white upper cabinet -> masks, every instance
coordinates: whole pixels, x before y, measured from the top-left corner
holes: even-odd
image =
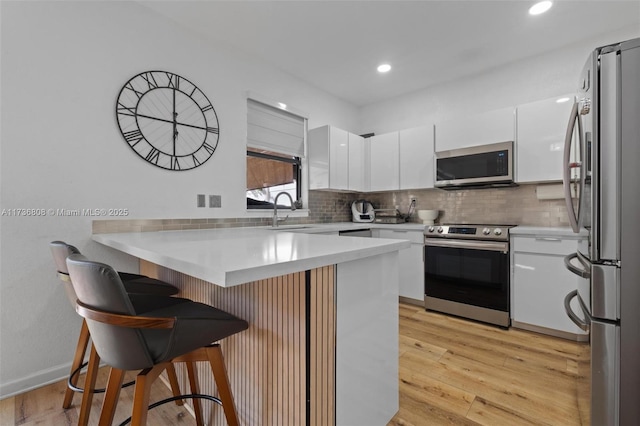
[[[349,165],[349,145],[348,132],[334,127],[330,127],[329,136],[329,187],[333,189],[348,190]]]
[[[473,146],[495,143],[513,141],[515,137],[515,109],[511,107],[502,109],[495,110],[479,114],[466,116],[459,116],[454,120],[444,121],[435,125],[435,151],[437,152]]]
[[[390,133],[373,136],[368,139],[370,150],[370,185],[369,190],[373,192],[377,191],[400,190],[399,179],[399,132],[392,132]]]
[[[402,130],[399,133],[399,157],[400,189],[413,189],[434,188],[434,130],[433,126],[426,126]]]
[[[325,189],[348,190],[349,162],[348,132],[331,126],[323,126],[308,131],[309,178],[309,185],[310,189]]]
[[[368,189],[366,184],[365,175],[365,166],[366,162],[365,151],[365,142],[363,137],[349,133],[348,136],[348,156],[349,162],[348,185],[348,189],[352,191],[363,192]]]
[[[532,182],[555,181],[562,180],[562,167],[564,139],[572,106],[573,95],[565,95],[517,106],[516,170],[516,181],[520,183]],[[560,99],[568,99],[563,102],[556,102]]]

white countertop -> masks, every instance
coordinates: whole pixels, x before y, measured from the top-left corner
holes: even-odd
[[[283,224],[278,227],[279,230],[289,230],[293,232],[316,233],[345,231],[363,229],[385,229],[403,231],[415,231],[424,232],[425,224],[413,223],[387,224],[379,223],[365,223],[343,222],[338,222],[336,223],[306,224],[302,225],[289,225]]]
[[[322,229],[315,232],[345,229],[346,224],[313,225],[281,226],[279,230],[268,228],[243,228],[98,234],[92,236],[93,240],[131,255],[223,287],[233,286],[253,281],[350,261],[411,247],[409,241],[403,240],[352,237],[348,238],[329,235],[313,235],[311,230]],[[351,229],[380,227],[398,229],[400,225],[352,224]]]
[[[509,230],[510,235],[517,236],[557,236],[573,238],[585,237],[588,236],[588,231],[584,228],[581,229],[580,233],[576,234],[570,227],[549,227],[527,226],[517,226]]]

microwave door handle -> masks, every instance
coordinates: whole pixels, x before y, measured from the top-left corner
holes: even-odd
[[[578,276],[585,279],[590,279],[591,275],[590,271],[585,263],[580,258],[578,253],[573,253],[564,257],[564,262],[565,266],[569,271]],[[574,265],[571,261],[576,258],[580,261],[581,265],[585,267],[584,269],[578,267]]]
[[[590,327],[590,323],[577,316],[573,311],[570,304],[572,299],[578,296],[578,290],[574,290],[565,296],[564,301],[564,308],[567,315],[571,320],[573,322],[581,329],[588,332]],[[586,319],[589,317],[585,315]]]
[[[568,211],[569,221],[572,229],[575,233],[579,232],[578,216],[573,205],[571,189],[571,172],[573,168],[580,167],[579,163],[572,163],[570,158],[571,148],[571,142],[576,122],[579,122],[578,107],[578,102],[574,102],[570,115],[569,121],[565,138],[563,161],[563,186],[566,206]]]

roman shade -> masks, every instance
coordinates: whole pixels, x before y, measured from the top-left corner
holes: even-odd
[[[252,190],[265,188],[293,183],[296,177],[294,170],[294,164],[286,162],[275,161],[268,159],[257,157],[247,156],[247,191]]]
[[[253,100],[248,98],[247,102],[248,112],[247,146],[254,149],[271,151],[296,157],[304,157],[304,118]]]

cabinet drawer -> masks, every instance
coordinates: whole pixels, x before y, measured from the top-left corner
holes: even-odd
[[[379,229],[379,237],[382,238],[393,239],[408,240],[414,243],[423,244],[424,240],[424,236],[423,232],[417,231],[397,230]]]
[[[574,239],[564,239],[561,237],[544,237],[513,237],[511,249],[515,252],[522,252],[546,254],[559,255],[567,255],[576,251],[580,240]]]

